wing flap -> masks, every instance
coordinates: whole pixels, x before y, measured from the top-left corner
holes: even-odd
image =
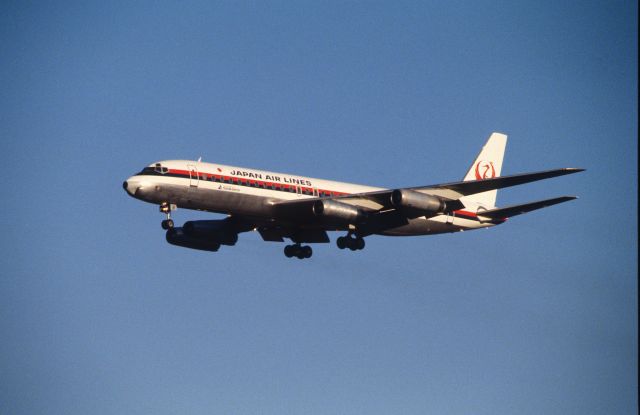
[[[286,237],[297,243],[326,243],[330,242],[327,232],[323,229],[307,229],[292,227],[294,228],[271,227],[265,226],[257,229],[264,241],[277,242],[283,242]]]

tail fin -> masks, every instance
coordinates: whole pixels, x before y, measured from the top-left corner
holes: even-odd
[[[507,139],[507,135],[494,131],[491,135],[466,174],[463,181],[469,181],[486,179],[500,176],[504,155]],[[465,199],[487,207],[492,207],[496,205],[497,190],[492,190],[464,197]]]

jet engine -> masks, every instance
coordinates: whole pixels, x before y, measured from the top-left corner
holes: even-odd
[[[215,242],[221,245],[227,245],[231,246],[235,245],[238,239],[238,233],[234,230],[232,225],[226,220],[201,220],[197,221],[188,221],[183,226],[183,230],[186,235],[193,238]]]
[[[446,203],[441,199],[435,196],[430,195],[407,189],[395,189],[391,195],[391,203],[399,210],[409,218],[416,218],[422,216],[432,216],[436,214],[445,212],[446,208]]]
[[[208,240],[187,235],[182,227],[175,227],[169,229],[166,233],[166,239],[168,243],[183,247],[195,249],[216,252],[220,247],[220,243],[214,240]]]
[[[319,200],[314,203],[312,210],[314,215],[331,223],[344,224],[356,224],[363,218],[363,212],[355,206],[331,200]]]

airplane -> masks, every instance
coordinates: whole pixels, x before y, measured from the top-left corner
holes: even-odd
[[[193,249],[216,252],[222,246],[236,245],[239,233],[257,231],[264,241],[283,242],[288,239],[293,242],[284,248],[285,257],[303,259],[312,257],[312,248],[305,243],[330,243],[327,231],[347,232],[336,240],[338,248],[356,251],[365,248],[365,237],[372,235],[403,236],[426,235],[464,231],[490,227],[504,223],[508,218],[578,198],[571,195],[504,207],[495,206],[498,189],[585,171],[580,168],[565,168],[505,176],[500,175],[508,135],[493,132],[464,177],[462,181],[424,186],[387,189],[232,166],[188,160],[170,160],[154,162],[123,182],[123,188],[131,197],[157,205],[166,218],[161,224],[166,231],[166,239],[170,244]],[[225,219],[186,221],[181,228],[174,226],[171,214],[177,207],[229,215]]]

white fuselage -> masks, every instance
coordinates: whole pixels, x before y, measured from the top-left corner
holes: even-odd
[[[194,161],[182,160],[169,160],[151,164],[139,173],[129,178],[125,183],[125,188],[130,195],[141,200],[155,204],[170,203],[182,208],[207,211],[249,218],[269,224],[273,219],[272,208],[274,204],[286,200],[335,197],[385,190],[380,188],[246,168]],[[496,223],[481,222],[476,214],[477,206],[466,205],[465,209],[459,210],[449,214],[440,214],[429,218],[421,217],[409,220],[409,223],[380,233],[380,234],[402,236],[454,232],[492,226]],[[357,205],[376,210],[380,207],[375,201],[358,199]],[[348,204],[357,204],[351,198],[339,200]],[[308,224],[309,227],[317,227],[317,224]],[[338,227],[326,230],[339,230]]]

